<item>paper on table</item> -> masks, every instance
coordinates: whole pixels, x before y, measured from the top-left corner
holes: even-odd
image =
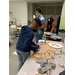
[[[40,43],[41,41],[44,42],[46,41],[44,40],[39,40]]]
[[[45,40],[39,40],[39,44],[41,42],[43,42],[44,44]],[[46,42],[47,42],[47,41],[46,40]]]

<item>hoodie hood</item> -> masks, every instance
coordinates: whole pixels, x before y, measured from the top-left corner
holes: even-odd
[[[28,26],[23,26],[21,30],[21,33],[24,34],[32,31],[33,32],[32,28],[31,28]]]

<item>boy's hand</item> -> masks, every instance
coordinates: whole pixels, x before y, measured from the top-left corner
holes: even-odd
[[[39,48],[40,47],[37,43],[35,46],[37,46]]]
[[[38,48],[36,45],[34,48],[34,52],[35,52],[39,49]]]

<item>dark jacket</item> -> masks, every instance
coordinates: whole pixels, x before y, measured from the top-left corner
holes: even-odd
[[[34,32],[33,32],[32,28],[31,28],[28,26],[23,26],[21,30],[21,33],[20,33],[18,41],[16,45],[16,49],[23,52],[29,52],[31,50],[35,51],[36,50],[35,47],[31,46],[36,44],[32,42],[34,36]]]

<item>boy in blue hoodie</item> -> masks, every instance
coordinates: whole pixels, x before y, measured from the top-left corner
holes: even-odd
[[[30,50],[33,50],[35,52],[38,50],[39,46],[40,45],[38,45],[33,42],[32,41],[34,36],[34,32],[35,32],[41,27],[41,23],[40,19],[36,18],[34,18],[31,24],[32,25],[27,26],[23,26],[21,29],[21,34],[20,32],[19,38],[16,45],[16,51],[18,55],[19,63],[18,72],[20,70],[26,60],[30,54]]]

